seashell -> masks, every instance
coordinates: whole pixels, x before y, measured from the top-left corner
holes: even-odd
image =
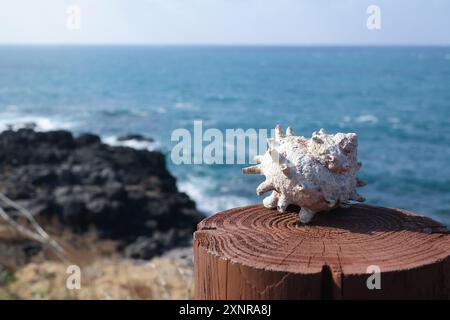
[[[293,131],[289,126],[285,135],[281,128],[278,124],[275,129],[275,137],[268,140],[268,149],[264,155],[259,155],[254,158],[257,165],[242,169],[244,174],[263,174],[267,179],[259,185],[256,190],[257,195],[261,195],[267,192],[272,192],[270,196],[264,198],[263,205],[267,208],[275,208],[284,213],[289,204],[301,207],[299,217],[301,223],[309,223],[317,212],[330,210],[339,207],[347,206],[352,201],[364,202],[364,198],[356,192],[356,188],[367,184],[355,175],[362,165],[357,159],[358,140],[356,133],[345,133],[327,134],[324,129],[313,133],[310,139],[300,136],[294,136]]]

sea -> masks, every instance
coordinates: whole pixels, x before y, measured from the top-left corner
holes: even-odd
[[[175,129],[186,129],[192,133],[194,121],[202,121],[204,129],[215,128],[223,132],[227,129],[271,129],[277,124],[294,127],[295,134],[310,137],[312,132],[323,128],[328,132],[356,132],[359,138],[359,157],[363,165],[359,175],[369,183],[359,191],[370,204],[406,209],[450,225],[450,47],[317,47],[159,46],[0,46],[0,131],[34,122],[39,130],[69,129],[75,133],[92,132],[100,135],[106,143],[161,151],[167,155],[167,166],[176,177],[179,189],[190,195],[196,202],[199,209],[209,214],[234,207],[261,202],[262,198],[255,195],[255,187],[264,180],[262,176],[241,174],[242,164],[174,164],[171,153],[175,144],[171,137]],[[137,133],[154,138],[154,142],[131,141],[121,142],[116,138],[131,133]]]

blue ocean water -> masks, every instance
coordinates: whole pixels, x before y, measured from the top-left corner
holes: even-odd
[[[170,141],[171,132],[178,127],[192,130],[193,120],[203,120],[204,128],[263,128],[270,129],[277,123],[294,126],[296,134],[308,135],[323,127],[329,132],[356,132],[359,136],[359,156],[363,164],[360,176],[369,182],[360,192],[369,203],[407,209],[430,216],[450,225],[450,48],[442,47],[168,47],[123,46],[111,47],[1,46],[0,51],[0,128],[10,123],[35,121],[42,129],[67,128],[79,133],[88,131],[100,134],[106,141],[113,142],[115,137],[132,132],[144,134],[156,138],[156,147],[169,155],[174,143]],[[241,165],[174,165],[168,156],[169,169],[177,176],[179,187],[195,199],[200,209],[210,213],[232,207],[262,201],[254,193],[261,176],[242,176]]]

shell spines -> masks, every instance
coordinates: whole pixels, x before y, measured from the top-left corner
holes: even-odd
[[[361,163],[357,161],[357,135],[353,133],[347,133],[327,134],[324,129],[314,132],[309,140],[301,136],[295,136],[291,127],[287,128],[284,135],[281,125],[276,125],[274,138],[267,139],[268,149],[264,155],[257,155],[254,160],[257,165],[242,169],[244,174],[262,174],[266,176],[266,180],[257,187],[256,194],[260,195],[272,191],[271,195],[264,198],[263,203],[266,208],[272,209],[276,208],[281,212],[285,212],[290,203],[301,207],[299,214],[301,223],[309,223],[316,212],[329,210],[339,206],[348,205],[349,201],[365,201],[363,197],[356,192],[356,188],[366,185],[365,181],[356,177],[356,173],[361,167]]]

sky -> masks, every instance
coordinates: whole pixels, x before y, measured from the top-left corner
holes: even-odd
[[[0,43],[7,44],[131,44],[186,45],[205,44],[228,45],[450,45],[450,0],[444,0],[0,0]],[[370,14],[366,12],[368,5],[377,5],[380,9],[380,29],[368,30],[366,23]],[[67,12],[72,5],[80,9],[79,29],[73,27],[73,11]]]

